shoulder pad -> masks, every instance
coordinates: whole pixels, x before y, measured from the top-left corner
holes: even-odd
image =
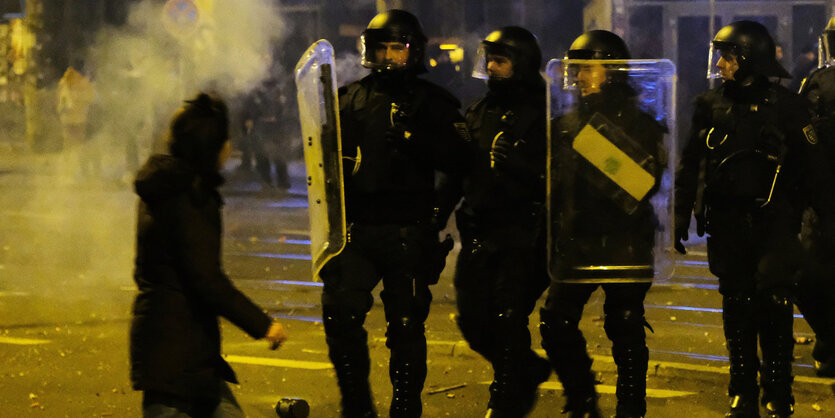
[[[347,85],[343,86],[338,89],[339,106],[341,110],[354,109],[353,103],[358,91],[363,88],[363,86],[360,79],[360,81],[355,81]]]
[[[472,112],[476,112],[481,106],[483,106],[486,100],[486,96],[485,96],[470,104],[466,109],[465,114]]]
[[[461,108],[461,102],[451,93],[442,87],[423,79],[418,78],[418,86],[423,89],[425,89],[427,96],[431,99],[438,98],[447,103],[453,105],[456,109]]]

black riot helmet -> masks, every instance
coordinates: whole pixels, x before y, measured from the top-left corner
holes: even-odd
[[[756,74],[769,77],[791,78],[791,76],[776,59],[776,46],[768,31],[762,24],[752,21],[743,20],[734,22],[720,29],[712,41],[709,74],[713,74],[714,59],[712,50],[727,51],[736,56],[739,67],[734,78],[739,79]]]
[[[823,33],[820,35],[818,49],[819,47],[819,67],[826,67],[835,64],[835,17],[832,17],[829,21]]]
[[[473,72],[473,77],[483,79],[489,79],[487,71],[488,55],[497,55],[507,57],[513,63],[513,74],[511,79],[539,84],[543,81],[540,72],[542,57],[541,50],[535,35],[523,28],[516,26],[506,26],[490,33],[481,43]]]
[[[417,17],[406,11],[397,9],[393,9],[377,15],[373,18],[361,35],[362,47],[362,66],[380,71],[397,70],[411,70],[419,73],[426,72],[424,60],[427,38]],[[384,42],[395,42],[403,44],[408,52],[408,57],[403,66],[383,59],[379,59],[377,53]]]
[[[566,53],[566,58],[571,59],[603,59],[607,60],[630,59],[631,57],[629,50],[624,41],[616,34],[612,32],[604,30],[592,30],[583,34],[573,42]]]
[[[574,40],[565,55],[566,59],[581,61],[568,64],[565,82],[576,85],[582,96],[598,93],[605,89],[627,86],[628,73],[623,71],[624,67],[613,63],[604,63],[600,65],[592,66],[581,62],[585,60],[627,60],[631,58],[629,50],[622,38],[612,32],[604,30],[593,30],[585,33]]]

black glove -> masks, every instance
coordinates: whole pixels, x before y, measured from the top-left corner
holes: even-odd
[[[411,142],[412,132],[403,124],[399,123],[389,127],[385,132],[384,136],[387,141],[397,147],[408,146]]]
[[[445,267],[447,256],[454,246],[454,241],[450,234],[447,234],[444,240],[437,242],[434,248],[431,261],[429,282],[430,286],[438,283],[440,276]]]
[[[526,143],[522,140],[517,141],[502,132],[493,142],[490,153],[491,168],[501,172],[524,172],[529,171],[528,164],[524,159],[519,148]]]
[[[674,236],[674,249],[681,254],[686,254],[686,250],[683,241],[687,241],[689,238],[689,218],[685,221],[680,220],[677,216],[675,223]]]

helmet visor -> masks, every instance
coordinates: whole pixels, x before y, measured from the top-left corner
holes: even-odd
[[[485,80],[491,78],[503,79],[513,77],[514,67],[513,53],[510,49],[501,45],[486,41],[481,43],[476,56],[472,76],[474,78]]]
[[[733,79],[734,74],[738,68],[737,56],[732,52],[732,48],[726,45],[714,42],[709,45],[707,76],[708,79],[724,79],[728,80]]]
[[[835,32],[826,31],[820,36],[819,43],[819,67],[827,67],[835,64]]]
[[[361,43],[362,65],[367,68],[379,70],[387,70],[404,69],[408,68],[413,60],[412,57],[415,45],[408,36],[401,36],[391,35],[374,31],[367,31],[361,37]]]
[[[563,84],[563,89],[567,91],[576,91],[582,96],[586,96],[600,92],[606,83],[621,81],[625,81],[621,74],[628,74],[630,60],[575,59],[565,59],[561,61],[563,72],[562,78]]]

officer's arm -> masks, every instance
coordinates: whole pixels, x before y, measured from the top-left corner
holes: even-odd
[[[455,107],[448,105],[434,110],[435,132],[430,133],[432,153],[434,157],[435,167],[439,170],[450,175],[461,175],[468,171],[468,145],[470,141],[470,135],[464,119]]]
[[[702,131],[709,128],[711,108],[701,95],[696,101],[696,107],[692,120],[691,129],[683,148],[676,172],[675,183],[675,215],[677,229],[682,228],[686,229],[689,225],[699,185],[699,174],[701,162],[705,156],[705,147],[702,141],[703,136]]]
[[[799,103],[790,107],[795,110],[793,125],[797,128],[792,132],[794,137],[790,139],[791,143],[799,145],[802,154],[803,180],[803,191],[802,196],[807,196],[810,203],[817,213],[823,227],[835,231],[835,196],[831,193],[835,188],[835,169],[826,150],[834,144],[825,143],[829,141],[828,137],[821,136],[814,127],[811,120],[808,101],[800,97]]]

